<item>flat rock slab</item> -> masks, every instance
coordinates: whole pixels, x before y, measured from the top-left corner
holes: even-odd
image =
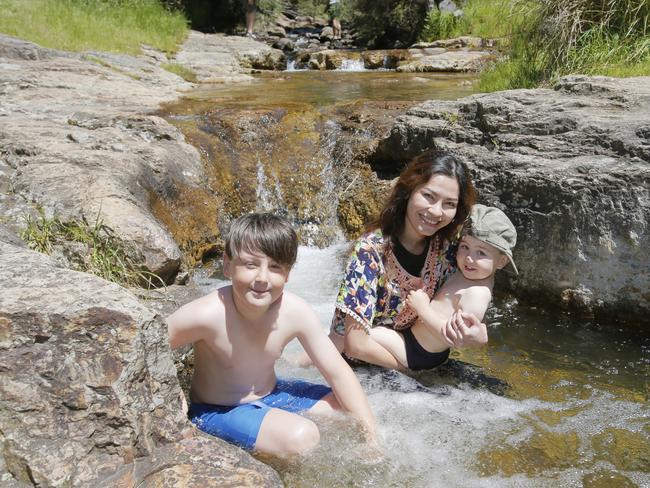
[[[190,31],[188,37],[175,57],[175,61],[193,70],[197,75],[198,81],[204,83],[218,83],[243,81],[253,79],[241,68],[274,69],[284,69],[287,63],[281,50],[271,48],[263,43],[247,37],[218,34],[205,34],[195,31]]]
[[[575,76],[561,79],[552,89],[516,90],[473,96],[456,101],[430,101],[411,109],[396,122],[389,137],[379,144],[373,163],[377,170],[395,172],[394,161],[404,161],[430,147],[446,148],[464,157],[471,165],[482,202],[502,207],[517,225],[519,239],[514,255],[521,274],[516,281],[517,294],[532,296],[537,303],[546,301],[590,314],[616,315],[646,322],[650,306],[650,263],[648,259],[650,218],[650,78],[616,78]]]
[[[396,68],[397,72],[460,72],[477,71],[488,61],[495,58],[494,53],[487,51],[470,50],[468,49],[448,50],[440,47],[430,47],[421,49],[409,49],[410,58],[406,60],[399,62]]]

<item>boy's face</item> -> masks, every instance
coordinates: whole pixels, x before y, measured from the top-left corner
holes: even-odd
[[[232,258],[224,257],[224,275],[231,279],[233,291],[237,298],[247,304],[256,307],[268,307],[278,299],[282,294],[284,286],[288,279],[290,268],[277,262],[260,252],[241,251],[238,255],[233,256]]]
[[[472,236],[466,235],[461,239],[457,253],[457,260],[458,268],[467,279],[474,280],[478,280],[487,278],[494,274],[498,269],[502,269],[508,262],[507,256],[491,245]]]

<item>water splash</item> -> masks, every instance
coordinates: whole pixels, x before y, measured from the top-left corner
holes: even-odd
[[[363,59],[346,59],[342,61],[341,67],[337,69],[337,71],[360,72],[367,71],[364,65]]]
[[[278,213],[278,209],[286,209],[279,181],[278,181],[276,176],[273,182],[269,183],[269,179],[266,175],[262,161],[258,159],[257,168],[256,208],[256,211],[261,212],[274,212]]]

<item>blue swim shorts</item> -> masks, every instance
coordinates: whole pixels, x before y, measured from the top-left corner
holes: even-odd
[[[278,379],[274,390],[268,395],[256,401],[236,406],[225,406],[196,403],[190,403],[188,415],[191,421],[202,431],[221,438],[248,450],[253,450],[263,419],[271,408],[276,408],[295,413],[308,410],[332,390],[329,387],[300,380],[286,380]]]

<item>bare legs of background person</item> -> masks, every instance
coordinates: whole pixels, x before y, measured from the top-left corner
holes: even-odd
[[[254,38],[253,30],[255,21],[256,11],[256,0],[244,0],[245,2],[246,29],[246,36]]]

